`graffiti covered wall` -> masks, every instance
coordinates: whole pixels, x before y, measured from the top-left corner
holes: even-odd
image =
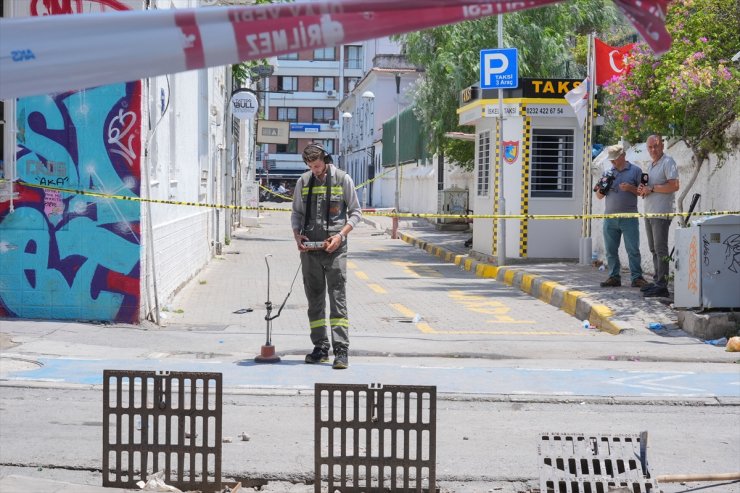
[[[15,184],[16,197],[12,213],[9,202],[0,202],[0,316],[48,319],[100,320],[137,323],[139,319],[140,293],[140,206],[138,202],[104,199]],[[16,101],[16,176],[25,183],[138,197],[140,193],[141,139],[141,83],[137,81],[98,87],[80,91],[23,98]],[[34,0],[28,3],[28,12],[16,12],[17,16],[71,14],[127,8],[123,2],[114,0]]]

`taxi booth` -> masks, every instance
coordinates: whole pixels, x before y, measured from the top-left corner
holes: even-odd
[[[519,78],[519,88],[504,90],[503,119],[503,160],[498,153],[499,102],[497,90],[481,90],[475,85],[462,91],[458,115],[460,124],[475,126],[475,184],[469,196],[474,215],[498,214],[498,198],[502,189],[506,214],[581,214],[584,195],[583,170],[585,137],[572,108],[563,96],[582,81],[573,79],[529,79]],[[581,220],[547,220],[507,219],[505,227],[505,251],[507,259],[578,259],[581,233]],[[474,219],[472,250],[484,256],[497,257],[498,221],[493,219]]]

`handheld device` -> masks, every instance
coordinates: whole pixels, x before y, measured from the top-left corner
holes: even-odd
[[[325,247],[325,242],[321,241],[306,241],[308,242],[303,242],[303,246],[308,249],[311,250],[323,250]]]

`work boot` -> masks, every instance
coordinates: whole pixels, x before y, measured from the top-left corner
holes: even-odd
[[[334,369],[344,369],[348,368],[348,355],[346,349],[339,349],[335,351],[335,358],[332,367]]]
[[[641,292],[645,292],[651,290],[655,288],[656,284],[652,282],[650,282],[640,287],[640,290]]]
[[[305,363],[310,364],[314,364],[325,363],[329,361],[328,350],[321,348],[323,347],[315,346],[312,353],[306,355],[305,359]]]
[[[647,285],[648,283],[643,277],[639,277],[631,281],[631,287],[636,287],[641,288]]]
[[[621,279],[617,277],[610,277],[605,281],[601,282],[600,285],[602,287],[617,287],[621,286]]]
[[[670,293],[666,286],[655,285],[653,288],[642,293],[645,298],[652,297],[670,297]]]

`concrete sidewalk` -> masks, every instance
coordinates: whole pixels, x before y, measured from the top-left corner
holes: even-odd
[[[653,323],[663,324],[665,331],[678,330],[678,314],[667,299],[644,298],[639,289],[626,285],[619,288],[602,288],[599,284],[607,278],[606,273],[593,266],[584,266],[574,262],[512,261],[511,265],[498,267],[488,259],[465,246],[465,241],[472,237],[472,231],[441,231],[426,219],[401,219],[399,221],[399,235],[402,240],[456,265],[481,277],[492,278],[512,286],[564,311],[580,320],[587,320],[599,329],[612,334],[639,329],[646,329]],[[386,216],[364,215],[363,221],[389,234],[392,230],[392,218]]]

